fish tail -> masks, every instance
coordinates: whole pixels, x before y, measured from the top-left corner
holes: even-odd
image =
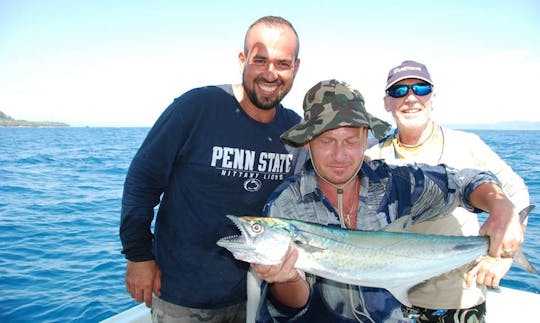
[[[514,258],[514,262],[524,269],[531,273],[536,274],[537,274],[537,271],[532,265],[521,249],[520,249],[515,253]]]

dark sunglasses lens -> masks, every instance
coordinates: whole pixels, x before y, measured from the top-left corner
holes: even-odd
[[[407,94],[409,87],[406,85],[399,85],[397,86],[391,87],[391,88],[387,90],[387,94],[392,97],[397,98],[403,97]]]
[[[411,86],[414,93],[415,94],[419,96],[424,96],[429,94],[432,90],[432,86],[429,84],[415,84]]]

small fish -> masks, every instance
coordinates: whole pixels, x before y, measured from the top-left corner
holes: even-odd
[[[280,263],[283,256],[292,243],[299,249],[299,255],[295,267],[303,271],[343,283],[371,287],[384,288],[391,292],[401,303],[411,306],[407,296],[409,288],[425,280],[474,261],[488,252],[489,238],[479,236],[448,236],[398,232],[346,230],[292,219],[226,215],[240,229],[241,235],[226,237],[216,241],[218,245],[229,250],[235,258],[246,262],[268,265]]]

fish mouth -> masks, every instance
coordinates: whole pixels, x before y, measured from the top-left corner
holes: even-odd
[[[241,220],[236,217],[232,215],[226,215],[227,218],[229,218],[240,232],[240,235],[232,235],[224,237],[218,240],[217,243],[219,246],[224,247],[234,246],[236,248],[251,249],[250,244],[251,244],[246,230],[245,230]]]

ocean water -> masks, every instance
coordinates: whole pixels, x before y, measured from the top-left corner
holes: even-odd
[[[0,322],[97,322],[136,305],[124,289],[125,260],[120,253],[121,247],[118,234],[122,188],[125,175],[131,159],[147,133],[148,128],[0,128]],[[540,270],[540,249],[538,243],[540,236],[540,154],[535,152],[540,141],[540,131],[515,131],[471,130],[479,135],[524,178],[529,188],[532,202],[538,206],[531,215],[523,249],[535,267]],[[540,293],[540,278],[517,267],[513,267],[502,282],[503,286]]]

